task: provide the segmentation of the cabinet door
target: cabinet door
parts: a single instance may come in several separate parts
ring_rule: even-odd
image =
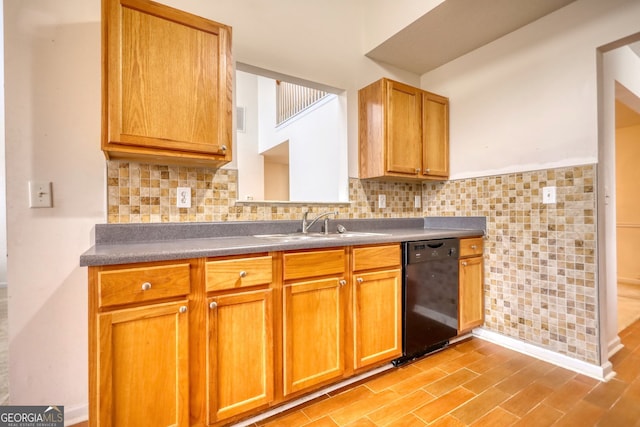
[[[484,298],[483,293],[483,257],[473,257],[459,260],[459,325],[458,327],[460,332],[482,325],[484,320],[483,313]]]
[[[431,93],[423,93],[423,112],[424,134],[423,157],[422,161],[423,165],[422,175],[437,178],[449,178],[449,155],[448,118],[449,114],[448,99]]]
[[[343,278],[328,278],[289,284],[284,289],[283,341],[284,364],[284,396],[305,389],[331,379],[340,378],[344,373],[343,322],[343,304],[341,300],[341,288],[344,283]]]
[[[386,123],[387,129],[386,160],[387,171],[393,174],[403,174],[418,177],[421,166],[422,146],[423,141],[422,132],[422,91],[416,88],[393,81],[387,81],[387,112]]]
[[[356,369],[400,356],[402,351],[402,277],[400,269],[360,274],[354,274],[354,359],[354,365]]]
[[[189,426],[189,420],[189,371],[188,362],[189,354],[187,301],[181,301],[120,310],[103,313],[98,316],[99,346],[98,360],[100,389],[98,399],[99,426],[103,427],[112,426]]]
[[[209,299],[209,331],[208,340],[209,386],[209,423],[219,420],[265,405],[273,400],[274,390],[272,290],[261,290],[220,296]]]
[[[103,149],[110,154],[150,156],[174,152],[176,158],[196,153],[216,156],[227,161],[231,159],[231,97],[230,27],[147,0],[105,0],[103,4],[104,34],[104,102],[105,122]]]

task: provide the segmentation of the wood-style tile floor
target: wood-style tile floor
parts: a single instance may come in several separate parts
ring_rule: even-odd
[[[605,383],[478,339],[473,339],[451,346],[445,350],[400,368],[385,373],[350,388],[327,395],[280,416],[260,422],[259,426],[323,427],[332,426],[366,427],[379,426],[407,427],[420,426],[569,426],[573,427],[600,426],[640,426],[640,320],[620,333],[624,347],[612,360],[617,377]]]

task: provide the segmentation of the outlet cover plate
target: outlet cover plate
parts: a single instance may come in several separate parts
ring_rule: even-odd
[[[381,193],[378,197],[378,206],[381,210],[382,209],[386,208],[386,195],[382,194]]]
[[[556,203],[556,188],[555,186],[551,186],[549,187],[543,187],[543,204],[552,204]]]
[[[179,208],[191,208],[191,187],[178,187],[177,190],[176,206]]]

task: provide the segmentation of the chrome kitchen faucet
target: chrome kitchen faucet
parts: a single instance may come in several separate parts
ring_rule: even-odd
[[[302,223],[302,233],[307,234],[310,227],[311,227],[320,219],[324,217],[325,219],[324,230],[324,234],[328,234],[328,216],[333,214],[337,219],[338,211],[332,212],[326,212],[319,215],[310,222],[308,222],[307,216],[309,212],[305,211],[303,214]]]

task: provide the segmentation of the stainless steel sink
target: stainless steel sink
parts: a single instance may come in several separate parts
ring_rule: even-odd
[[[387,234],[383,233],[365,232],[352,231],[348,231],[344,233],[330,233],[326,234],[322,233],[300,233],[302,232],[290,233],[262,234],[253,235],[254,237],[259,238],[280,241],[282,242],[293,241],[316,240],[321,239],[341,239],[372,236],[383,236]]]

